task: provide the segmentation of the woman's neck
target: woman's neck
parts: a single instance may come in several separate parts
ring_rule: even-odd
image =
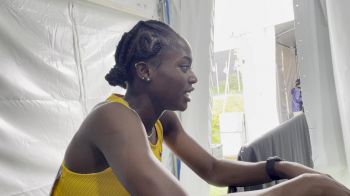
[[[155,123],[163,112],[163,110],[159,109],[159,107],[152,102],[150,98],[147,94],[135,94],[131,91],[129,89],[126,93],[124,98],[128,103],[130,107],[131,108],[137,112],[143,123],[147,132],[150,133]]]

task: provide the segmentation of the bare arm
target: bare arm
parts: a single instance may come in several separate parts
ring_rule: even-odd
[[[111,103],[101,107],[99,123],[99,130],[90,138],[93,138],[92,142],[104,155],[109,165],[115,174],[131,195],[186,195],[184,191],[179,185],[176,179],[168,172],[164,169],[152,153],[150,149],[143,125],[137,114],[117,103]]]
[[[224,186],[235,185],[237,186],[259,184],[271,181],[265,170],[266,162],[250,163],[238,161],[234,161],[218,160],[213,157],[194,141],[183,129],[175,113],[173,112],[165,112],[161,118],[162,123],[165,130],[164,134],[166,143],[186,164],[200,176],[208,182],[215,185]],[[339,195],[350,196],[350,190],[345,187],[328,176],[320,173],[312,169],[297,163],[282,161],[275,164],[275,169],[278,175],[283,178],[292,179],[278,185],[263,190],[243,193],[231,194],[234,195],[288,195],[292,196],[333,195]]]
[[[178,118],[174,112],[168,111],[162,115],[161,120],[165,131],[164,133],[164,137],[167,144],[186,164],[200,176],[209,183],[219,186],[240,185],[248,185],[259,184],[271,181],[265,171],[265,162],[252,163],[235,161],[217,160],[206,151],[189,136],[184,130]]]

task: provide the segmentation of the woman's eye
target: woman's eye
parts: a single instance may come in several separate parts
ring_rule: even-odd
[[[190,71],[191,67],[187,65],[183,65],[178,67],[182,70],[180,71],[183,71],[185,74],[189,69]]]

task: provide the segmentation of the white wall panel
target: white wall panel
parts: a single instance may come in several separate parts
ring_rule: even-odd
[[[347,11],[350,7],[350,1],[344,0],[338,1],[326,1],[328,21],[330,34],[330,39],[333,65],[335,84],[340,115],[342,132],[343,140],[345,145],[345,149],[347,162],[347,168],[350,173],[350,123],[349,119],[350,115],[350,54],[350,26],[347,19],[350,18],[350,13]]]
[[[300,64],[301,85],[303,92],[303,99],[306,116],[309,124],[315,167],[319,169],[330,169],[341,170],[345,164],[345,157],[339,113],[334,81],[332,59],[330,48],[330,42],[328,28],[325,16],[322,11],[322,7],[320,1],[316,0],[304,1],[298,0],[294,0],[296,29],[296,36],[299,66]]]
[[[104,79],[105,75],[114,64],[114,52],[122,33],[130,29],[142,17],[106,6],[102,6],[86,1],[52,0],[2,0],[0,4],[0,164],[0,195],[48,195],[49,190],[61,162],[68,143],[89,110],[99,101],[104,100],[112,91],[122,92],[121,88],[111,88]],[[146,10],[147,6],[155,8],[158,1],[149,1],[145,7],[141,8]],[[127,1],[137,3],[142,1]]]

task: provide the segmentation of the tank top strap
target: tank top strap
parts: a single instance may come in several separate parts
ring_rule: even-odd
[[[112,102],[116,102],[120,103],[125,106],[129,108],[130,108],[130,107],[127,101],[125,101],[122,95],[118,94],[114,94],[110,95],[107,99],[107,101]]]

